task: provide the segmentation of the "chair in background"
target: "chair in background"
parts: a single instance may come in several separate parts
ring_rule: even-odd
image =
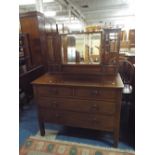
[[[135,68],[133,64],[129,61],[125,59],[121,58],[120,60],[119,58],[119,67],[118,67],[120,75],[124,84],[122,101],[121,114],[121,127],[124,132],[126,135],[129,142],[133,145],[136,145],[134,144],[135,138]]]
[[[121,132],[125,141],[129,142],[134,148],[135,142],[134,144],[135,138],[135,68],[133,64],[129,61],[128,62],[127,57],[121,56],[119,56],[118,70],[122,79],[124,86],[122,94],[123,95],[122,97],[121,114],[120,120]],[[112,64],[115,64],[117,60],[117,58],[115,57],[110,60],[111,65]]]
[[[129,61],[128,62],[127,57],[121,56],[119,56],[118,70],[122,79],[124,85],[123,92],[123,100],[124,102],[128,102],[128,104],[130,104],[129,102],[133,99],[132,97],[134,86],[135,69],[134,65]],[[117,59],[118,58],[114,57],[110,60],[110,64],[115,64],[117,60]]]
[[[132,95],[134,87],[135,83],[134,85],[135,70],[133,64],[129,61],[125,59],[120,59],[119,61],[119,65],[118,69],[121,77],[124,84],[123,93],[123,100],[129,104],[131,104],[128,102],[130,102],[134,99],[131,97],[133,97]]]

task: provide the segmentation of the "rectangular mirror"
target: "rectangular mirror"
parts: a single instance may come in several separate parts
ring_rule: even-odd
[[[61,37],[61,46],[62,52],[63,64],[100,64],[101,43],[101,32],[91,32],[89,33],[83,33],[67,34],[63,34]]]

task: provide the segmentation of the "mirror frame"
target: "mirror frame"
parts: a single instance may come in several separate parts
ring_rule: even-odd
[[[70,33],[60,34],[61,40],[61,51],[62,65],[71,65],[71,66],[75,65],[80,66],[99,66],[101,65],[103,60],[102,61],[103,46],[103,39],[102,41],[103,37],[103,32],[101,31],[97,31],[95,32],[76,32]],[[90,63],[92,62],[88,63],[84,63],[76,62],[76,61],[72,63],[66,63],[64,59],[65,59],[64,57],[66,57],[66,55],[64,56],[63,49],[62,51],[63,45],[62,38],[63,36],[72,35],[78,35],[82,34],[80,35],[85,34],[100,34],[101,38],[100,37],[100,42],[99,57],[99,63]]]

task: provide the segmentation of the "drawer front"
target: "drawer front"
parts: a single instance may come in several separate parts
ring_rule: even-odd
[[[39,97],[42,96],[49,96],[47,97],[52,96],[61,96],[59,97],[63,96],[62,97],[72,96],[73,92],[72,88],[68,87],[54,86],[38,86],[37,88],[37,92]]]
[[[56,111],[44,109],[40,109],[39,113],[41,117],[42,120],[46,122],[56,123],[66,125],[78,127],[89,128],[102,130],[113,131],[114,125],[114,117],[112,116],[97,115],[81,113],[65,111]]]
[[[107,99],[116,100],[117,95],[117,91],[113,89],[109,89],[93,88],[77,88],[75,92],[76,96],[84,98],[88,98],[101,99]]]
[[[93,113],[98,114],[98,113],[103,114],[114,114],[115,112],[115,102],[109,101],[103,100],[105,101],[86,100],[70,99],[66,99],[54,98],[56,99],[51,98],[43,97],[45,98],[40,98],[40,100],[38,102],[39,106],[43,108],[50,108],[54,110],[60,109],[61,110],[65,110],[81,112]]]

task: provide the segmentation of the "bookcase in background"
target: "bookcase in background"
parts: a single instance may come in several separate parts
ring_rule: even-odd
[[[120,49],[120,43],[121,29],[104,29],[104,35],[103,40],[104,38],[103,42],[104,41],[103,47],[104,45],[104,52],[110,52],[108,53],[114,52],[118,53]]]
[[[29,44],[29,35],[25,33],[20,33],[19,36],[19,70],[20,68],[19,72],[20,74],[25,73],[28,71],[32,68],[31,57],[30,49]]]

